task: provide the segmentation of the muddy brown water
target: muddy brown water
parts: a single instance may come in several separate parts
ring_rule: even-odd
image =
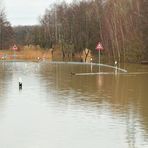
[[[128,72],[136,74],[119,75],[121,74],[111,75],[71,75],[71,73],[81,73],[98,72],[98,66],[91,67],[90,65],[54,63],[44,62],[39,63],[27,62],[1,62],[0,65],[0,147],[3,148],[100,148],[148,148],[148,65],[127,64],[124,68],[128,70]],[[101,71],[108,72],[115,72],[111,69],[106,67],[101,67]],[[19,90],[18,83],[19,77],[21,77],[23,82],[22,89]]]

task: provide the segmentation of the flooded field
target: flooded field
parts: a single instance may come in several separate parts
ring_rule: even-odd
[[[39,63],[27,62],[1,62],[0,65],[0,147],[3,148],[100,148],[148,148],[148,65],[141,65],[133,64],[125,65],[124,67],[128,72],[127,74],[93,75],[73,75],[70,73],[85,73],[98,72],[98,66],[75,64],[53,63],[43,62]],[[101,71],[106,72],[114,72],[114,69],[105,67],[101,67]],[[18,81],[21,76],[23,83],[22,89],[19,89],[18,85]]]

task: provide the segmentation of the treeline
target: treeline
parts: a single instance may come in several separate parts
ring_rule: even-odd
[[[13,38],[14,40],[13,35],[14,35],[13,28],[11,26],[10,22],[8,21],[7,20],[5,12],[3,8],[2,9],[2,5],[0,2],[0,50],[5,49],[7,49],[11,46],[14,41]]]
[[[97,42],[102,42],[105,50],[104,51],[105,57],[111,61],[115,60],[127,62],[134,61],[139,61],[142,59],[148,59],[148,8],[148,0],[90,0],[84,1],[80,1],[74,2],[70,4],[64,3],[54,5],[50,8],[45,11],[44,15],[40,17],[39,24],[36,26],[22,26],[14,27],[14,33],[17,44],[24,45],[28,44],[39,45],[44,48],[53,48],[57,45],[61,50],[63,54],[70,53],[78,53],[82,52],[86,48],[91,49],[94,55],[96,54],[95,49]]]
[[[93,0],[89,1],[82,1],[74,3],[70,5],[64,4],[56,5],[52,8],[47,10],[40,20],[41,25],[44,31],[44,36],[46,41],[46,39],[52,43],[61,43],[62,47],[66,45],[73,45],[70,47],[74,47],[75,52],[79,52],[87,48],[88,48],[94,51],[96,45],[98,41],[102,42],[105,49],[106,55],[110,60],[127,61],[138,61],[143,58],[147,58],[148,48],[147,36],[148,34],[148,19],[147,15],[148,15],[147,11],[148,1],[144,0],[109,0],[105,1],[99,0]]]

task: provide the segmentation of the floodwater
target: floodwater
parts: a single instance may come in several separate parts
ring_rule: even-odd
[[[0,148],[147,148],[148,146],[148,73],[148,65],[125,65],[125,69],[132,74],[88,75],[71,75],[71,73],[79,73],[98,72],[98,66],[68,64],[43,62],[39,63],[27,62],[1,62],[0,65]],[[19,90],[18,85],[19,76],[21,77],[23,82],[23,86],[22,90]],[[113,69],[101,67],[100,71],[109,72],[113,72]]]

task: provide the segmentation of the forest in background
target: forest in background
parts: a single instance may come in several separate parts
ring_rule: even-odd
[[[38,45],[44,49],[48,49],[58,47],[64,57],[65,54],[73,54],[80,53],[87,48],[91,50],[93,55],[97,55],[95,48],[98,42],[101,42],[104,48],[103,54],[108,61],[112,61],[116,60],[119,62],[139,62],[142,60],[148,60],[148,1],[146,0],[90,0],[84,1],[82,0],[68,4],[64,2],[59,4],[53,4],[50,8],[46,9],[44,15],[39,17],[39,24],[32,26],[18,26],[12,27],[10,22],[7,19],[6,14],[0,3],[0,49],[9,49],[14,43],[20,46],[31,45]]]

